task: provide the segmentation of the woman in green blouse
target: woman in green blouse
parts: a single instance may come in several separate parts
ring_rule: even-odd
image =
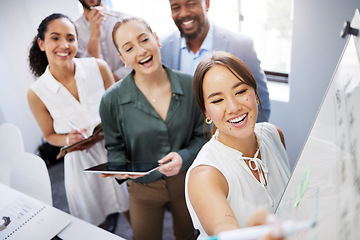
[[[165,205],[169,204],[173,216],[174,234],[177,239],[194,239],[194,229],[185,203],[184,190],[184,184],[185,174],[200,149],[206,141],[203,133],[204,123],[200,112],[195,102],[192,92],[192,76],[174,71],[162,65],[161,60],[159,39],[144,20],[137,18],[128,18],[116,23],[113,32],[113,39],[122,60],[126,66],[131,66],[134,70],[121,81],[113,85],[104,95],[100,107],[100,113],[104,131],[109,163],[140,162],[160,163],[160,169],[146,176],[124,175],[102,175],[102,177],[113,176],[119,180],[130,178],[127,182],[129,193],[131,223],[135,239],[161,239]]]

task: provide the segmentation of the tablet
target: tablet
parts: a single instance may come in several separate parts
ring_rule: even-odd
[[[146,175],[152,173],[150,172],[156,171],[160,167],[158,163],[134,162],[129,162],[127,163],[115,163],[117,164],[111,163],[105,163],[86,169],[84,169],[84,172],[100,173],[109,174],[120,174],[141,175]]]

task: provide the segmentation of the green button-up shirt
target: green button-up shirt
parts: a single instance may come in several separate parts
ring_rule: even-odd
[[[105,138],[105,144],[107,151],[109,163],[118,163],[130,161],[137,162],[150,162],[155,163],[170,152],[175,152],[179,153],[183,160],[183,165],[181,171],[187,170],[192,163],[198,152],[207,140],[204,136],[203,132],[204,128],[204,123],[201,113],[196,104],[192,91],[192,76],[172,70],[164,66],[166,70],[170,80],[172,95],[165,122],[159,115],[139,89],[135,85],[133,77],[133,73],[131,73],[121,81],[116,83],[105,92],[100,105],[100,112]],[[164,176],[160,172],[156,171],[149,175],[133,180],[137,182],[149,183],[158,180]]]

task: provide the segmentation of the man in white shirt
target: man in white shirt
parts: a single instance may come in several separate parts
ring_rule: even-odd
[[[118,52],[112,40],[112,33],[113,27],[118,20],[127,16],[124,13],[113,11],[107,8],[106,7],[102,0],[79,0],[83,7],[84,12],[79,19],[74,22],[77,28],[79,47],[76,57],[95,57],[104,59],[110,67],[114,75],[116,81],[120,80],[128,74],[131,70],[130,68],[126,68],[118,55]]]

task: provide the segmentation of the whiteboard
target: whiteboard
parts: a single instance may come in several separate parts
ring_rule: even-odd
[[[276,211],[277,216],[283,220],[295,219],[300,220],[316,220],[316,227],[310,230],[299,233],[287,239],[360,239],[360,36],[348,35],[342,55],[336,68],[307,140],[301,153],[285,191]],[[352,28],[360,29],[360,17],[359,10],[357,10],[351,23]]]

